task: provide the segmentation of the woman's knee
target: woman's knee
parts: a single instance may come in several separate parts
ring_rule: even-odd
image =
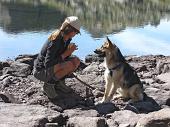
[[[68,61],[64,61],[66,62],[60,64],[59,66],[55,66],[54,73],[56,73],[60,72],[61,74],[61,72],[68,73],[75,71],[78,67],[80,63],[80,60],[76,57],[73,58]]]
[[[67,61],[59,64],[56,64],[54,67],[54,73],[59,72],[64,70],[68,70],[68,72],[71,67],[72,69],[72,65],[73,66],[71,61]]]
[[[74,57],[71,61],[73,64],[75,68],[76,70],[80,64],[80,59],[76,57]]]

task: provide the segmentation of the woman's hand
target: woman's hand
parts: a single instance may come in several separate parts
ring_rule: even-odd
[[[68,50],[72,50],[73,51],[78,49],[78,46],[74,44],[76,43],[70,43],[67,48]]]
[[[67,48],[65,52],[62,54],[62,58],[64,59],[69,56],[76,50],[78,49],[77,45],[74,44],[76,43],[70,43]]]

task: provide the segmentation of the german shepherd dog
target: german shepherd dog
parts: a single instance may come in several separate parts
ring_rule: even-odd
[[[105,57],[105,67],[106,69],[104,74],[105,78],[106,85],[105,86],[105,92],[102,100],[101,103],[108,102],[112,99],[113,95],[117,92],[116,91],[120,94],[114,98],[120,98],[131,99],[130,102],[142,101],[144,97],[143,90],[143,86],[137,74],[127,62],[121,53],[118,47],[110,41],[108,37],[107,36],[107,40],[101,47],[101,48],[95,50],[94,52],[100,57]]]

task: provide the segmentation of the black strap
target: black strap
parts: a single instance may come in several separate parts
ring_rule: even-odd
[[[122,65],[120,64],[119,64],[114,67],[110,69],[109,70],[110,76],[114,75],[113,74],[113,71],[120,67]]]

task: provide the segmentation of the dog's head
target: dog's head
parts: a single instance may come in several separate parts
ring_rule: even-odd
[[[97,55],[98,54],[99,57],[105,57],[107,52],[110,52],[112,47],[113,47],[113,45],[111,41],[110,41],[108,37],[107,38],[106,42],[104,42],[104,44],[99,48],[94,51]]]
[[[109,38],[107,36],[107,39],[102,46],[94,51],[97,55],[98,54],[99,57],[105,57],[113,59],[115,61],[125,60],[119,49],[115,44],[111,42]]]

